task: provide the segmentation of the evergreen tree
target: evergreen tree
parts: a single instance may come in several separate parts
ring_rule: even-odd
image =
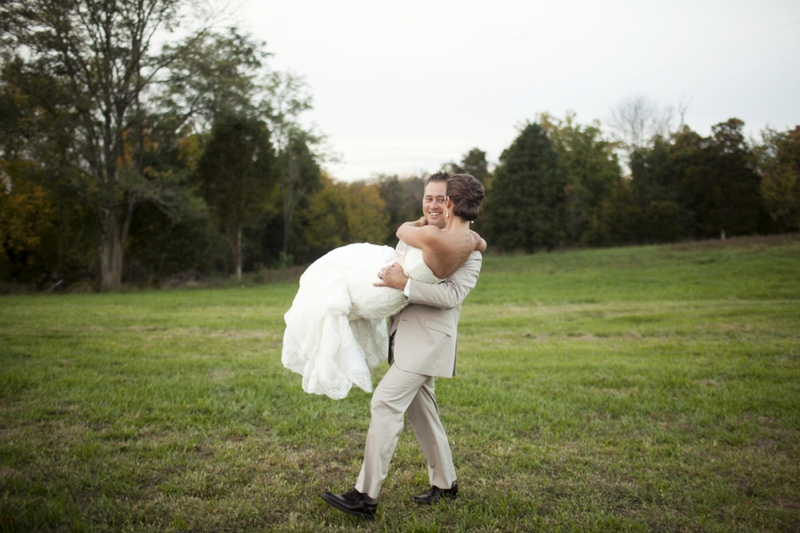
[[[565,189],[568,183],[565,174],[559,171],[558,156],[544,129],[538,124],[528,123],[509,147],[502,153],[490,193],[487,197],[485,209],[485,228],[488,242],[504,250],[524,250],[530,253],[541,248],[551,249],[562,244],[565,236],[565,216],[566,200]]]
[[[594,220],[590,230],[588,242],[595,244],[608,244],[617,245],[634,243],[641,240],[641,233],[640,229],[642,217],[641,210],[633,199],[632,188],[629,181],[623,181],[615,184],[612,194],[603,204],[603,220]]]
[[[800,126],[795,129],[784,133],[768,129],[763,132],[764,142],[757,150],[757,156],[759,169],[762,179],[760,187],[763,204],[770,217],[777,225],[780,232],[796,230],[800,227]]]
[[[488,165],[486,159],[486,152],[477,148],[473,148],[463,156],[461,163],[462,163],[463,173],[470,174],[481,182],[485,187],[488,186],[488,180],[489,176]]]
[[[575,123],[574,113],[568,113],[563,121],[544,113],[540,117],[540,121],[559,156],[560,171],[564,173],[568,184],[566,190],[566,218],[567,240],[572,243],[584,243],[595,242],[600,236],[587,234],[594,221],[603,219],[602,208],[604,201],[611,197],[614,186],[621,180],[621,171],[617,155],[613,152],[613,145],[602,137],[599,121],[585,127]]]
[[[700,149],[690,153],[682,177],[682,195],[688,208],[695,214],[697,222],[696,229],[698,236],[704,237],[719,236],[724,239],[728,235],[739,235],[753,233],[758,230],[759,220],[764,213],[759,190],[761,180],[751,163],[752,159],[742,131],[744,123],[734,118],[712,127],[712,136],[703,142]]]
[[[654,139],[651,148],[639,148],[631,154],[632,195],[635,202],[643,216],[637,231],[640,240],[651,242],[669,242],[692,233],[692,217],[681,196],[683,169],[697,142],[701,138],[686,128],[679,136],[681,141],[672,143],[658,136]]]

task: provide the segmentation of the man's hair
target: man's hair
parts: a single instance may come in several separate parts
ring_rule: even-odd
[[[426,179],[424,183],[424,188],[431,182],[446,182],[450,176],[445,172],[441,171],[435,173],[431,175]]]

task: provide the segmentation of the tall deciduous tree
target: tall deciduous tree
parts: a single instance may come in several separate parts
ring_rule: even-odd
[[[565,189],[568,183],[564,173],[558,170],[558,156],[544,130],[539,124],[529,123],[521,131],[519,135],[501,155],[490,194],[487,198],[485,210],[486,214],[485,227],[489,242],[505,250],[521,249],[530,252],[540,248],[553,248],[561,244],[565,236],[565,214],[566,200]]]
[[[179,122],[195,132],[192,138],[202,155],[197,161],[195,172],[203,195],[212,212],[213,219],[229,246],[238,278],[241,279],[243,264],[243,230],[257,218],[267,215],[272,208],[272,191],[276,174],[276,163],[269,129],[259,117],[258,99],[264,97],[267,87],[260,77],[264,60],[269,56],[263,43],[231,27],[225,32],[208,32],[198,37],[192,37],[167,49],[176,53],[177,59],[171,66],[159,99]]]
[[[144,165],[142,155],[147,149],[148,115],[146,92],[159,72],[175,60],[175,54],[154,54],[152,43],[155,32],[179,25],[182,0],[118,0],[113,2],[90,0],[6,0],[3,4],[3,85],[25,95],[25,114],[34,125],[23,156],[38,162],[43,175],[60,178],[61,186],[93,209],[102,236],[98,246],[103,290],[120,285],[125,246],[135,208],[145,201],[155,202],[164,209],[177,209],[191,198],[179,187],[182,176],[167,172],[150,173]]]
[[[308,209],[304,213],[307,244],[318,253],[324,253],[336,247],[351,243],[362,242],[383,243],[386,239],[390,230],[387,224],[389,218],[384,200],[380,196],[378,187],[374,184],[367,184],[359,182],[349,184],[336,182],[325,178],[323,188],[310,197]]]
[[[400,178],[396,175],[378,175],[376,181],[376,186],[380,196],[384,203],[386,212],[388,216],[387,224],[390,229],[399,227],[402,223],[420,218],[422,199],[424,192],[424,182],[422,178],[414,176]],[[385,242],[394,247],[397,243],[397,238],[392,231]],[[385,241],[372,241],[376,243]]]
[[[174,56],[175,60],[170,65],[169,74],[161,85],[158,101],[182,123],[190,122],[196,132],[204,133],[209,131],[217,121],[235,116],[258,114],[257,101],[263,88],[259,75],[266,59],[270,55],[265,49],[265,43],[257,40],[235,28],[230,28],[225,32],[205,32],[199,35],[186,37],[183,42],[165,47],[166,52]]]
[[[242,279],[242,231],[245,225],[252,222],[267,208],[275,182],[275,156],[266,124],[262,121],[244,116],[217,117],[207,146],[198,164],[197,175],[200,188],[231,250],[238,279]]]
[[[611,115],[607,122],[615,141],[626,156],[626,163],[630,162],[633,153],[637,150],[651,146],[655,137],[667,138],[674,132],[683,128],[684,116],[688,108],[688,102],[681,101],[676,108],[670,105],[663,106],[642,94],[626,97],[611,109]],[[673,129],[677,114],[680,123]]]
[[[44,188],[28,180],[18,178],[12,181],[11,174],[24,175],[24,169],[11,169],[7,167],[12,165],[0,165],[0,173],[5,179],[4,187],[0,187],[0,246],[8,261],[11,271],[5,274],[11,279],[19,281],[29,281],[30,276],[39,274],[43,268],[42,263],[55,263],[49,256],[55,251],[53,244],[55,232],[58,215],[55,197]]]
[[[262,113],[266,116],[272,132],[277,154],[277,170],[282,201],[284,238],[282,253],[286,259],[289,255],[295,210],[300,203],[321,186],[319,164],[322,156],[314,150],[325,138],[300,125],[299,117],[303,112],[312,108],[311,97],[304,79],[292,73],[273,72],[268,77],[266,83],[267,95],[262,104]]]

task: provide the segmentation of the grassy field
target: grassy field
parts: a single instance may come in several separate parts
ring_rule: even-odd
[[[425,461],[410,430],[404,431],[383,490],[375,523],[364,523],[331,509],[317,496],[324,490],[342,491],[351,487],[358,473],[369,416],[369,396],[357,389],[341,402],[302,393],[299,377],[280,366],[283,317],[297,289],[294,282],[235,289],[0,297],[0,531],[342,531],[411,532],[462,531],[800,531],[800,236],[486,258],[479,284],[464,304],[459,335],[459,376],[436,382],[441,411],[458,471],[461,498],[454,503],[419,508],[409,498],[428,489]]]

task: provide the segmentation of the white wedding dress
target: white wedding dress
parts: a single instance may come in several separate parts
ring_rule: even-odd
[[[388,287],[374,287],[380,268],[394,261],[400,263],[409,277],[427,283],[436,283],[440,281],[423,262],[421,250],[409,247],[403,255],[389,247],[365,243],[359,243],[337,248],[314,262],[301,276],[299,289],[290,309],[284,316],[286,327],[283,343],[282,362],[285,367],[302,375],[302,389],[309,393],[326,395],[334,399],[343,399],[354,384],[366,392],[372,392],[370,369],[386,359],[388,351],[388,329],[386,318],[399,312],[406,305],[403,291]]]

